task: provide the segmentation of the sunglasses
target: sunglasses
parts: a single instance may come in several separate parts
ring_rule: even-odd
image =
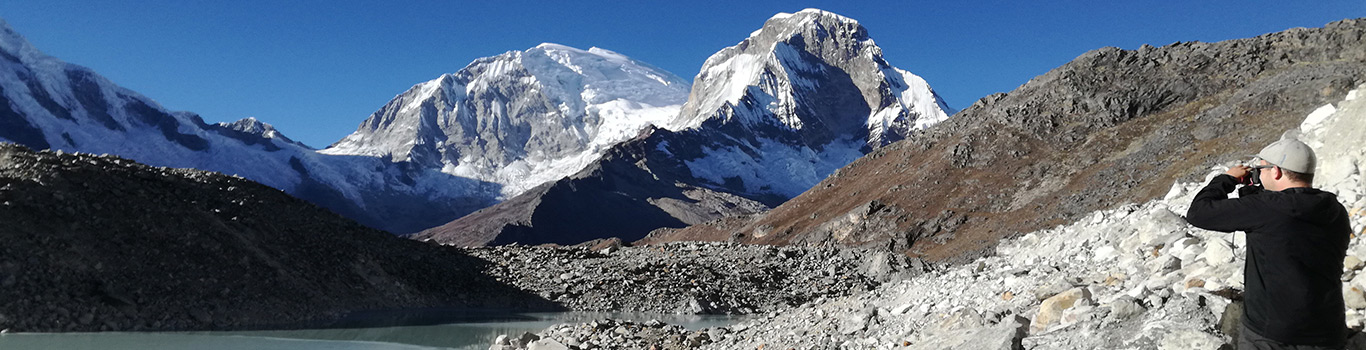
[[[1248,177],[1252,185],[1258,186],[1262,186],[1260,179],[1260,173],[1261,169],[1266,169],[1275,167],[1275,165],[1248,165],[1249,169],[1249,173]]]

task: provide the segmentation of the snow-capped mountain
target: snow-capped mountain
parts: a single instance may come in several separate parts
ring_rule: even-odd
[[[308,148],[308,146],[287,137],[280,132],[271,125],[260,121],[253,117],[247,117],[231,123],[220,122],[215,125],[223,130],[231,130],[248,134],[264,139],[277,140],[296,145],[301,147]],[[179,114],[185,112],[175,112]]]
[[[371,226],[399,233],[412,232],[444,222],[488,205],[499,186],[374,157],[337,156],[321,154],[282,135],[269,125],[249,118],[234,123],[206,124],[196,113],[168,111],[153,100],[119,86],[87,68],[65,62],[40,52],[0,19],[0,140],[19,143],[33,148],[113,154],[155,166],[202,169],[241,176],[287,192]]]
[[[417,85],[399,95],[361,124],[357,131],[321,152],[328,154],[382,157],[442,171],[447,174],[500,184],[502,195],[511,197],[537,185],[573,174],[597,159],[611,146],[636,136],[649,125],[670,125],[687,97],[690,84],[675,75],[614,52],[598,48],[584,50],[548,43],[528,49],[476,60],[463,69]]]
[[[686,226],[733,215],[759,212],[804,192],[835,171],[874,148],[945,119],[952,112],[921,78],[889,65],[863,27],[854,20],[825,11],[810,9],[793,14],[778,14],[743,41],[712,56],[701,69],[678,116],[634,139],[616,146],[606,156],[573,176],[555,181],[451,223],[422,232],[415,237],[466,245],[510,243],[576,243],[587,239],[611,237],[634,240],[657,228]],[[631,217],[630,224],[619,223],[623,217]]]
[[[741,180],[743,187],[732,189],[751,194],[768,193],[791,199],[833,172],[872,149],[903,138],[909,133],[945,120],[953,112],[922,78],[888,64],[864,27],[852,19],[818,9],[807,9],[793,14],[781,13],[772,17],[758,30],[734,46],[723,49],[708,59],[697,76],[688,101],[672,129],[713,129],[726,135],[718,140],[738,140],[733,143],[721,142],[706,146],[703,157],[686,160],[693,175],[719,185]]]
[[[675,129],[697,125],[709,119],[720,118],[750,125],[772,124],[794,130],[808,138],[808,143],[819,144],[836,135],[851,133],[860,125],[866,128],[869,143],[877,147],[901,138],[911,130],[922,129],[945,119],[954,113],[921,77],[890,65],[883,59],[881,50],[856,20],[818,9],[805,9],[794,14],[780,13],[769,19],[764,26],[736,45],[719,51],[708,59],[695,79],[694,88]]]

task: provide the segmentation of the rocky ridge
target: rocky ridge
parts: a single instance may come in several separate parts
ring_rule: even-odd
[[[1321,28],[1297,28],[1250,38],[1211,43],[1180,42],[1160,47],[1144,46],[1136,50],[1101,48],[1087,53],[1006,93],[988,96],[935,127],[868,154],[829,176],[806,192],[761,215],[723,219],[703,225],[653,233],[647,242],[686,240],[736,241],[763,244],[822,244],[830,241],[853,246],[884,247],[937,260],[968,261],[989,252],[999,239],[1074,221],[1090,212],[1162,197],[1173,179],[1197,180],[1194,176],[1226,159],[1240,157],[1273,141],[1320,105],[1338,101],[1366,75],[1366,18],[1333,22]]]
[[[738,349],[742,348],[815,349],[1224,349],[1235,339],[1242,287],[1245,235],[1241,232],[1225,233],[1202,230],[1186,224],[1182,215],[1204,182],[1177,182],[1159,199],[1089,213],[1080,220],[1001,241],[995,253],[961,265],[941,268],[861,294],[772,313],[728,327],[689,331],[657,324],[647,325],[616,321],[556,326],[535,336],[532,349],[645,348],[642,344],[667,349]],[[1359,136],[1366,133],[1366,84],[1348,93],[1343,101],[1318,108],[1299,123],[1304,141],[1315,147],[1320,161],[1315,186],[1334,193],[1350,212],[1354,234],[1342,274],[1348,328],[1359,331],[1366,325],[1366,246],[1360,237],[1366,234],[1366,145]],[[1366,348],[1366,334],[1355,333],[1349,343],[1349,349]],[[1236,163],[1226,162],[1209,170],[1206,181]],[[519,348],[510,343],[492,345],[492,349]]]
[[[13,331],[210,330],[275,327],[323,326],[353,311],[432,307],[555,308],[548,302],[482,275],[487,262],[452,249],[399,238],[361,225],[272,188],[242,178],[204,171],[146,166],[124,158],[58,151],[33,151],[14,144],[0,143],[0,223],[0,328]]]
[[[608,240],[572,247],[510,245],[464,249],[468,255],[491,262],[484,274],[573,310],[663,313],[674,314],[752,314],[786,309],[821,299],[840,297],[871,290],[888,281],[901,279],[924,271],[925,265],[920,261],[895,254],[846,248],[748,246],[735,244],[682,242],[650,247],[622,247],[619,240]]]

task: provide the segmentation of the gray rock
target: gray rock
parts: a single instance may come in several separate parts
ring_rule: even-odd
[[[1164,255],[1144,263],[1144,265],[1149,273],[1155,275],[1163,275],[1180,269],[1182,265],[1182,261],[1173,255]]]
[[[1040,285],[1034,292],[1034,296],[1036,300],[1042,301],[1074,287],[1073,284],[1067,281],[1062,277],[1055,274],[1048,282]]]
[[[509,344],[516,348],[524,348],[528,346],[532,343],[536,341],[541,339],[541,336],[528,332],[523,332],[523,333],[514,338],[509,340]]]
[[[1346,307],[1354,309],[1366,309],[1366,295],[1359,287],[1348,285],[1343,287],[1343,298]]]
[[[1221,348],[1224,344],[1223,338],[1197,330],[1187,329],[1177,329],[1163,336],[1157,348],[1160,350],[1216,350]]]
[[[1150,247],[1171,242],[1183,236],[1184,236],[1183,229],[1188,226],[1183,217],[1164,208],[1158,208],[1146,213],[1146,220],[1140,221],[1138,228],[1138,232],[1139,242],[1145,247]]]
[[[923,335],[919,338],[923,341],[911,345],[908,349],[927,350],[967,350],[972,349],[995,350],[1016,350],[1022,348],[1021,341],[1025,336],[1029,327],[1029,320],[1021,316],[1011,316],[994,325],[976,328],[950,330]]]
[[[1213,265],[1216,264],[1223,264],[1231,262],[1234,260],[1234,251],[1230,244],[1221,240],[1215,239],[1207,242],[1205,251],[1201,255],[1207,262]]]
[[[839,324],[839,330],[840,334],[848,335],[852,335],[866,330],[873,319],[875,315],[875,311],[864,310],[845,317]]]
[[[527,347],[528,350],[569,350],[569,347],[561,343],[554,340],[548,339],[541,339],[530,343]]]
[[[1135,299],[1124,297],[1113,301],[1110,305],[1110,312],[1109,317],[1115,320],[1126,320],[1133,316],[1140,314],[1146,311],[1140,303]]]
[[[1093,304],[1090,292],[1088,288],[1074,288],[1047,299],[1040,305],[1037,313],[1032,321],[1030,332],[1035,334],[1044,332],[1054,325],[1061,321],[1064,311],[1080,305],[1088,305]]]

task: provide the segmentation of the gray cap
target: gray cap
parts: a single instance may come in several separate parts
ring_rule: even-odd
[[[1313,174],[1316,164],[1316,157],[1314,151],[1307,145],[1297,139],[1298,130],[1291,130],[1283,134],[1280,140],[1267,146],[1260,151],[1257,156],[1267,162],[1285,169],[1299,173]]]

